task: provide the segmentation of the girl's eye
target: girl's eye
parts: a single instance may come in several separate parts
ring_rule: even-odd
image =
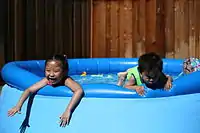
[[[55,70],[55,72],[59,72],[61,70]]]

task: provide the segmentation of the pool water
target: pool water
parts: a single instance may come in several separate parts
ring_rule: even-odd
[[[71,77],[80,84],[98,84],[96,83],[105,84],[117,84],[118,78],[117,74],[99,74],[97,75],[88,75],[84,76],[76,75],[72,75]],[[172,76],[173,79],[177,79],[178,78],[177,74],[176,76]]]
[[[71,76],[74,80],[81,84],[95,84],[99,83],[104,84],[116,84],[118,79],[117,74],[99,74],[97,75],[88,75],[84,76],[76,75]]]

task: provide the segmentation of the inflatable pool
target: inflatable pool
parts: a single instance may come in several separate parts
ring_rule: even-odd
[[[133,91],[108,83],[83,83],[80,85],[84,88],[85,95],[73,114],[69,126],[63,128],[59,127],[58,121],[60,116],[66,107],[73,93],[66,87],[60,87],[54,88],[50,86],[47,86],[40,90],[34,98],[29,118],[30,127],[26,129],[26,133],[199,133],[200,131],[200,78],[200,72],[195,72],[195,73],[177,78],[173,83],[173,87],[170,91],[146,89],[147,93],[144,97],[138,96],[135,91]],[[19,129],[27,115],[27,100],[22,109],[22,114],[18,114],[13,117],[7,117],[7,111],[16,104],[22,93],[26,88],[38,81],[43,77],[44,65],[44,60],[35,60],[33,61],[21,61],[11,62],[5,65],[2,70],[2,77],[6,83],[3,87],[1,96],[0,97],[0,133],[19,133]],[[129,68],[137,65],[137,58],[94,58],[92,59],[69,59],[69,66],[70,70],[69,75],[74,76],[81,75],[82,72],[86,71],[88,75],[99,74],[115,74],[120,71],[124,71]],[[181,73],[183,60],[173,59],[164,59],[164,72],[175,76]]]

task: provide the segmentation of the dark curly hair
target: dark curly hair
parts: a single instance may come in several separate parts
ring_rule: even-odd
[[[149,77],[154,78],[158,78],[161,73],[163,69],[163,62],[160,56],[153,52],[149,52],[151,53],[147,53],[140,56],[138,62],[138,69],[140,73],[145,72],[147,72],[149,76]]]

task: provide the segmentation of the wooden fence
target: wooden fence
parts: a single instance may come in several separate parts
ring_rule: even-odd
[[[200,57],[200,19],[198,16],[198,12],[200,12],[200,0],[66,0],[7,0],[7,12],[4,48],[5,48],[5,60],[0,62],[6,62],[14,60],[43,59],[54,53],[66,53],[71,58],[102,57],[137,57],[143,53],[153,51],[159,53],[162,57],[178,58],[182,58],[190,56]]]
[[[136,57],[146,52],[154,51],[158,53],[162,56],[173,58],[184,58],[190,56],[200,57],[200,18],[198,12],[200,13],[200,0],[93,0],[92,9],[92,20],[93,24],[92,37],[92,57]]]
[[[24,0],[7,0],[8,11],[7,15],[6,36],[5,48],[6,56],[6,62],[16,60],[42,59],[45,59],[46,57],[55,53],[63,53],[67,54],[69,58],[89,57],[90,55],[90,4],[88,0]]]
[[[104,57],[137,57],[146,52],[154,51],[164,57],[175,58],[184,58],[190,56],[194,56],[200,58],[200,17],[198,16],[200,12],[200,0],[1,0],[1,14],[0,53],[0,68],[5,63],[16,60],[20,60],[43,59],[54,53],[65,53],[71,58]]]

